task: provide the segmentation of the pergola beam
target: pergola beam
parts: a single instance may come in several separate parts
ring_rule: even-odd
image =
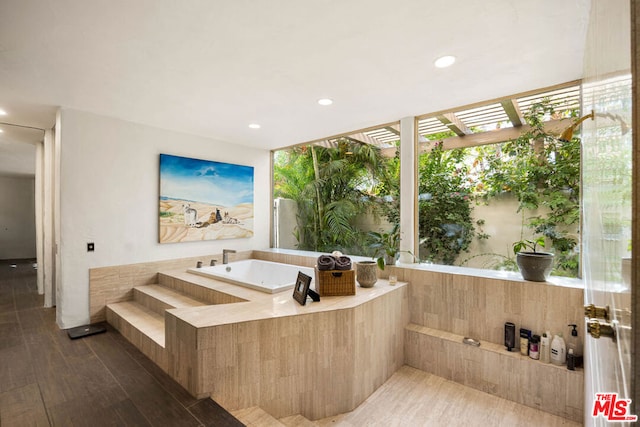
[[[530,130],[530,125],[522,125],[521,127],[515,128],[507,128],[491,131],[482,132],[461,137],[458,136],[442,139],[443,149],[447,150],[459,148],[463,148],[500,143],[518,138],[521,134]],[[546,121],[544,125],[546,131],[553,134],[559,134],[573,123],[573,119],[569,118]],[[428,152],[436,141],[419,142],[418,153]],[[381,150],[382,154],[389,157],[395,156],[396,147]]]
[[[519,127],[523,125],[523,119],[522,114],[515,99],[507,99],[500,102],[501,105],[509,119],[514,127]]]
[[[381,144],[376,140],[363,133],[357,133],[355,134],[351,134],[345,137],[347,139],[351,141],[356,143],[367,144],[375,146],[379,146]]]
[[[446,113],[441,115],[436,116],[437,119],[460,137],[467,135],[472,134],[472,132],[455,114],[451,113]]]
[[[390,132],[398,136],[400,136],[400,131],[391,126],[388,126],[383,128]]]

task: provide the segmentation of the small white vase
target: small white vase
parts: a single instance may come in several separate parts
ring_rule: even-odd
[[[361,287],[365,288],[369,288],[374,286],[377,281],[377,263],[374,261],[360,261],[356,263],[356,279]]]

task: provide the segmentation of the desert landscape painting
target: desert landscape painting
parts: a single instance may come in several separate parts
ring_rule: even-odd
[[[248,238],[253,236],[253,228],[254,172],[252,167],[206,160],[187,158],[160,153],[159,241],[161,243],[171,243],[206,240]]]

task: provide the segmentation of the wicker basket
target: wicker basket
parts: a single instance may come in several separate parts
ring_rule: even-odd
[[[320,296],[336,296],[355,295],[355,270],[318,270],[316,267],[315,272],[315,287]]]

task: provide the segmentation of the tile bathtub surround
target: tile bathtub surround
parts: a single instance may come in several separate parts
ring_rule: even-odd
[[[369,312],[363,308],[349,308],[350,313],[337,325],[334,318],[302,307],[273,319],[268,319],[281,304],[276,299],[261,308],[248,310],[257,294],[260,299],[266,294],[218,281],[212,288],[211,304],[241,303],[185,310],[176,308],[166,314],[167,333],[166,338],[168,371],[198,398],[210,394],[230,409],[259,404],[277,416],[285,416],[294,409],[316,419],[340,411],[357,399],[364,398],[396,370],[398,355],[390,355],[385,350],[382,364],[355,372],[348,359],[358,355],[356,360],[370,360],[372,344],[376,355],[380,352],[374,341],[396,342],[404,362],[418,364],[434,359],[454,364],[438,368],[436,374],[502,397],[502,385],[476,373],[494,370],[505,362],[509,372],[520,371],[513,360],[492,359],[495,355],[467,358],[468,346],[422,336],[418,339],[404,330],[391,338],[389,330],[376,323],[356,321],[358,313]],[[540,334],[545,330],[569,334],[568,323],[578,323],[580,336],[584,341],[582,289],[504,278],[480,277],[448,271],[438,271],[402,266],[389,266],[378,275],[382,279],[393,272],[401,283],[403,298],[401,314],[405,325],[436,330],[432,335],[453,334],[478,338],[485,347],[491,344],[499,348],[503,345],[504,323],[509,321]],[[581,387],[563,377],[572,378],[565,368],[543,391],[530,394],[532,384],[520,378],[511,380],[509,391],[528,405],[572,419],[582,403]],[[156,272],[168,269],[162,265],[156,265],[154,274],[151,268],[123,285],[116,286],[115,298],[123,298],[130,291],[129,282],[164,281],[166,285],[185,291],[192,284],[206,287],[211,280],[186,273],[199,257],[180,261],[181,274],[166,276]],[[265,250],[245,253],[235,259],[252,258],[312,267],[318,257]],[[545,400],[559,387],[579,400],[559,408],[545,409]],[[323,365],[303,374],[294,359],[321,347],[327,351],[313,354]],[[117,267],[95,273],[120,274],[124,277],[146,264]],[[354,347],[360,341],[367,350],[350,350],[349,357],[341,350],[348,336]],[[299,330],[312,330],[316,341],[310,342],[298,336]],[[310,375],[316,387],[321,387],[322,396],[305,388]],[[210,315],[225,319],[223,324],[209,325],[204,321]],[[327,330],[344,329],[339,333],[317,332],[317,325],[328,325]],[[560,373],[560,368],[545,367],[538,376],[548,371]],[[390,310],[375,305],[377,316]],[[338,382],[328,381],[331,372],[337,373]],[[436,369],[427,363],[418,369]],[[376,285],[372,292],[378,292],[383,286]],[[213,300],[224,295],[225,302]],[[262,335],[276,339],[265,341]],[[338,305],[331,310],[342,310]]]
[[[391,286],[382,281],[370,289],[359,288],[354,297],[328,297],[317,303],[301,306],[294,302],[289,293],[269,294],[188,273],[182,266],[178,270],[157,272],[155,280],[166,286],[193,295],[195,290],[199,299],[206,299],[212,305],[171,309],[164,313],[165,337],[158,337],[147,352],[171,376],[198,398],[211,396],[227,408],[236,409],[258,405],[279,417],[300,413],[316,419],[352,410],[373,392],[404,364],[404,329],[408,322],[408,290],[406,282]],[[130,339],[145,348],[140,335],[130,327]]]
[[[253,258],[265,261],[277,262],[282,263],[296,265],[313,268],[316,265],[317,257],[300,254],[301,255],[289,254],[283,254],[274,252],[254,250],[253,253]]]
[[[132,289],[137,286],[154,284],[158,282],[158,271],[182,268],[187,269],[195,266],[197,261],[203,261],[206,265],[210,259],[223,259],[221,254],[201,256],[144,263],[94,268],[89,269],[90,299],[90,323],[96,323],[106,320],[106,305],[111,303],[125,301],[132,299]],[[252,250],[233,254],[233,260],[248,259],[252,257]]]
[[[217,306],[209,313],[202,311],[189,313],[173,310],[167,313],[167,346],[171,376],[197,396],[208,394],[229,411],[258,406],[277,418],[300,413],[310,419],[317,419],[353,410],[404,364],[404,329],[408,321],[407,288],[404,283],[394,287],[359,289],[356,297],[329,297],[309,307],[295,309],[307,311],[294,316],[288,315],[277,316],[269,315],[256,304],[252,307],[247,303],[237,309],[251,311],[251,317],[262,316],[262,319],[198,327],[188,318],[201,319],[218,311],[222,314],[229,306]]]
[[[516,332],[521,328],[526,328],[539,335],[548,330],[553,334],[562,332],[565,339],[569,336],[570,328],[566,325],[574,323],[578,325],[578,333],[584,343],[584,329],[583,288],[566,287],[544,282],[535,282],[488,278],[413,269],[399,268],[398,279],[410,282],[410,322],[427,327],[494,343],[500,345],[504,344],[504,322],[513,322],[516,326]],[[517,334],[516,345],[520,341]]]

